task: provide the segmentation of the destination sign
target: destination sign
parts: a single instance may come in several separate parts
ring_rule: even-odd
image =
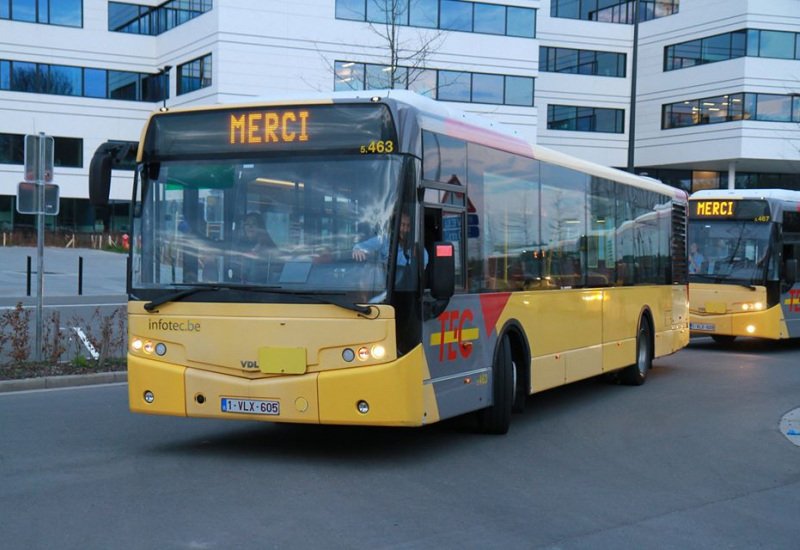
[[[277,107],[272,106],[205,110],[157,114],[152,117],[146,132],[143,150],[143,161],[246,156],[257,156],[277,152],[321,151],[350,152],[360,154],[396,151],[396,132],[389,108],[382,104],[367,103],[363,104],[336,104]]]
[[[760,200],[716,199],[691,200],[690,217],[694,219],[721,219],[742,220],[762,222],[767,222],[771,220],[769,206],[766,201]]]

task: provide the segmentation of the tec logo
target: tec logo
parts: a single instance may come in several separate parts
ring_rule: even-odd
[[[446,311],[438,317],[441,327],[441,332],[431,334],[431,345],[439,345],[439,362],[452,361],[458,358],[459,352],[462,358],[468,358],[473,350],[471,341],[479,339],[479,328],[473,325],[474,316],[470,309]]]
[[[800,312],[800,289],[790,289],[789,292],[790,298],[784,301],[787,306],[787,310],[790,312]]]

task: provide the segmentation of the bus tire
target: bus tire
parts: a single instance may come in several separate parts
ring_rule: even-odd
[[[492,386],[493,404],[489,407],[477,411],[478,423],[479,428],[483,433],[501,435],[507,433],[509,428],[514,394],[514,368],[512,358],[510,341],[508,336],[503,336],[497,347],[492,368]]]
[[[643,316],[640,321],[637,333],[636,350],[636,359],[635,363],[623,369],[620,373],[619,379],[623,384],[639,386],[645,383],[649,369],[652,367],[653,351],[653,344],[652,331],[649,320]]]
[[[711,335],[712,340],[717,343],[725,345],[733,343],[736,340],[737,336],[733,335],[720,335],[714,334],[716,335]]]

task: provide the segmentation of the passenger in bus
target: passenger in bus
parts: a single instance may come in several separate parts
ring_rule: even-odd
[[[689,253],[689,273],[692,274],[696,273],[700,273],[702,265],[705,261],[704,257],[699,251],[698,247],[696,243],[691,243]]]
[[[243,260],[242,265],[242,282],[266,282],[269,273],[272,254],[277,247],[275,243],[267,231],[264,219],[260,212],[252,211],[245,216],[242,227],[241,251]]]
[[[355,260],[361,262],[365,261],[370,253],[378,252],[380,260],[387,262],[389,255],[389,242],[388,235],[379,235],[356,244],[353,249],[352,256]],[[409,242],[409,235],[411,227],[410,215],[404,212],[401,217],[397,255],[397,266],[410,266],[414,251],[412,247],[413,243]],[[426,250],[424,252],[424,265],[427,266],[428,260],[428,254]]]

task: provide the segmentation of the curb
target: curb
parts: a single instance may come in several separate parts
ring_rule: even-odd
[[[0,381],[0,394],[19,391],[50,389],[85,386],[127,382],[127,371],[109,372],[87,374],[56,376],[52,376],[14,380],[8,380]]]

